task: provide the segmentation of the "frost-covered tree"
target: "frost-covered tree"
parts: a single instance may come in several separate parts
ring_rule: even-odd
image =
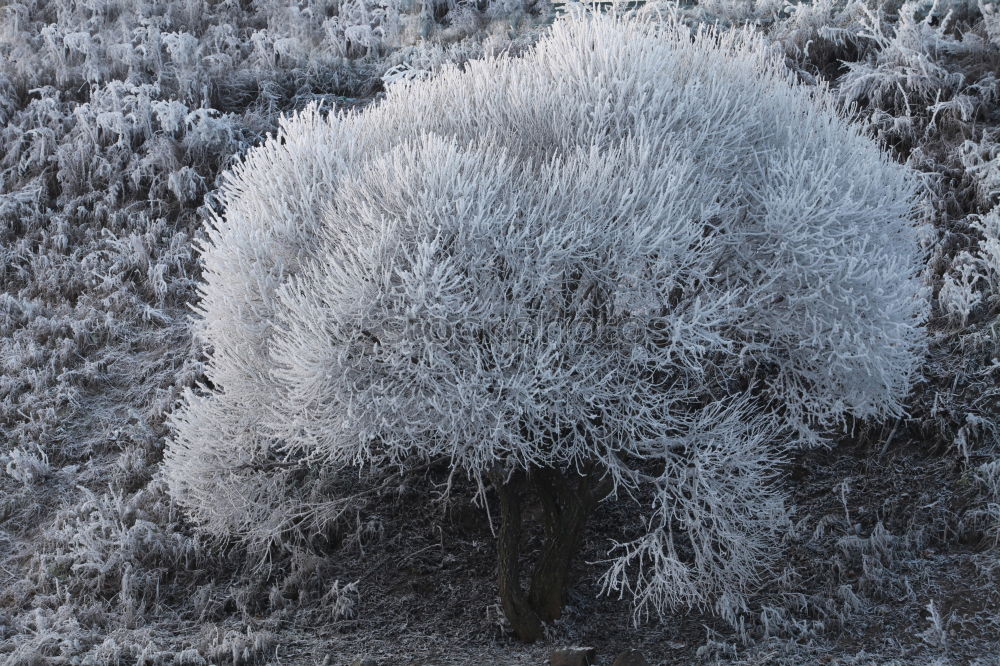
[[[200,333],[211,349],[207,385],[175,411],[164,472],[174,497],[210,532],[259,539],[322,523],[340,505],[320,490],[325,478],[347,477],[352,468],[403,469],[422,461],[442,460],[500,501],[499,582],[503,609],[518,636],[531,641],[562,612],[570,560],[580,547],[587,515],[599,501],[637,502],[638,537],[614,544],[602,582],[606,591],[634,594],[638,616],[683,607],[710,607],[733,614],[775,550],[785,510],[774,478],[786,447],[815,444],[846,419],[899,415],[922,358],[926,304],[914,218],[915,180],[838,113],[826,92],[797,85],[771,50],[749,32],[691,31],[681,25],[605,17],[563,19],[528,55],[480,60],[425,80],[397,83],[378,107],[323,118],[312,108],[284,122],[278,135],[248,154],[223,182],[224,215],[212,220],[204,248]],[[518,548],[523,502],[540,502],[545,537],[527,590],[522,589]]]

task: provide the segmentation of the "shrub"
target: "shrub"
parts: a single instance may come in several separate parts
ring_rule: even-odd
[[[204,246],[200,331],[212,350],[206,386],[176,410],[164,468],[173,495],[210,533],[276,540],[343,507],[319,489],[354,468],[403,469],[417,461],[442,460],[500,498],[500,600],[518,636],[531,640],[561,612],[571,558],[581,544],[587,514],[601,499],[655,497],[637,538],[614,546],[603,588],[636,596],[637,615],[687,606],[733,612],[775,551],[785,510],[774,478],[786,447],[816,444],[847,419],[899,416],[923,355],[926,303],[914,216],[915,180],[837,112],[825,91],[797,86],[776,56],[749,32],[691,31],[678,24],[605,17],[563,19],[527,56],[490,58],[446,70],[429,80],[396,83],[379,106],[323,119],[313,108],[283,122],[281,130],[230,172],[221,188],[226,214],[213,220]],[[534,496],[541,504],[546,537],[527,593],[520,586],[517,547],[522,504]]]

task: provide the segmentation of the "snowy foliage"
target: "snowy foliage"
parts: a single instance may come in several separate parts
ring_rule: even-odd
[[[486,473],[552,468],[573,472],[595,464],[613,483],[615,497],[654,491],[645,537],[616,546],[605,589],[634,591],[639,613],[713,604],[728,613],[777,548],[774,533],[782,523],[781,493],[771,483],[786,444],[814,444],[845,419],[898,416],[921,363],[926,305],[914,217],[916,181],[837,113],[827,92],[796,86],[766,44],[747,32],[689,31],[680,25],[594,17],[563,20],[527,56],[484,60],[445,70],[429,81],[398,82],[379,106],[358,113],[323,117],[312,108],[284,122],[280,133],[252,152],[223,181],[224,216],[214,218],[204,248],[200,331],[211,348],[207,389],[190,393],[172,421],[177,435],[168,448],[164,469],[174,497],[208,530],[259,539],[258,521],[270,529],[302,500],[279,494],[299,466],[324,475],[351,475],[350,467],[389,469],[440,458],[481,485]]]

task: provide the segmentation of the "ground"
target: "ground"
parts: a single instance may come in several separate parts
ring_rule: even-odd
[[[172,503],[157,475],[168,431],[164,419],[182,391],[202,379],[206,350],[193,346],[188,320],[199,277],[197,246],[221,172],[275,128],[279,115],[319,101],[329,109],[376,105],[394,67],[427,76],[446,62],[527,47],[550,18],[532,2],[519,14],[503,3],[436,3],[433,26],[409,11],[397,27],[377,6],[357,2],[344,10],[326,0],[293,3],[0,0],[0,467],[0,653],[4,664],[349,664],[366,655],[383,664],[542,664],[555,647],[593,645],[604,665],[625,649],[639,649],[651,664],[1000,664],[999,499],[989,490],[997,438],[1000,262],[989,272],[985,253],[995,239],[980,223],[1000,201],[999,23],[992,5],[956,0],[937,2],[753,3],[723,0],[682,4],[688,21],[754,26],[784,53],[793,74],[809,84],[824,80],[890,154],[927,174],[928,276],[933,307],[931,356],[905,421],[854,425],[824,447],[794,454],[783,477],[793,508],[777,570],[764,577],[746,610],[725,620],[709,609],[679,611],[667,620],[633,622],[630,601],[599,595],[600,562],[636,516],[629,503],[603,503],[592,517],[564,617],[534,646],[518,643],[505,626],[496,592],[496,508],[474,505],[471,484],[459,482],[446,506],[433,500],[442,469],[386,481],[352,529],[310,549],[249,555],[237,544],[208,541]],[[958,285],[965,266],[976,266],[972,281]]]

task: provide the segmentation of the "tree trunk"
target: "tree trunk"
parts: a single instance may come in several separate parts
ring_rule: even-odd
[[[589,476],[580,476],[572,473],[565,475],[555,470],[539,470],[535,475],[535,486],[542,504],[543,512],[544,544],[533,573],[529,593],[529,602],[543,622],[550,622],[560,618],[568,588],[571,561],[581,548],[587,519],[596,502],[592,480]]]
[[[500,501],[501,519],[498,548],[499,593],[503,610],[517,637],[526,642],[533,642],[543,637],[542,624],[537,614],[531,607],[521,588],[519,558],[520,554],[521,512],[522,495],[526,487],[524,481],[516,475],[509,480],[496,479],[495,484]]]
[[[509,479],[493,477],[501,507],[501,524],[498,542],[500,598],[503,609],[516,635],[522,640],[532,643],[542,637],[542,623],[554,621],[561,616],[569,583],[570,565],[582,543],[587,518],[599,499],[599,489],[592,476],[550,469],[536,470],[529,473],[519,472]],[[522,521],[521,506],[529,489],[533,490],[540,500],[543,513],[543,545],[533,570],[528,595],[521,588],[519,562]]]

